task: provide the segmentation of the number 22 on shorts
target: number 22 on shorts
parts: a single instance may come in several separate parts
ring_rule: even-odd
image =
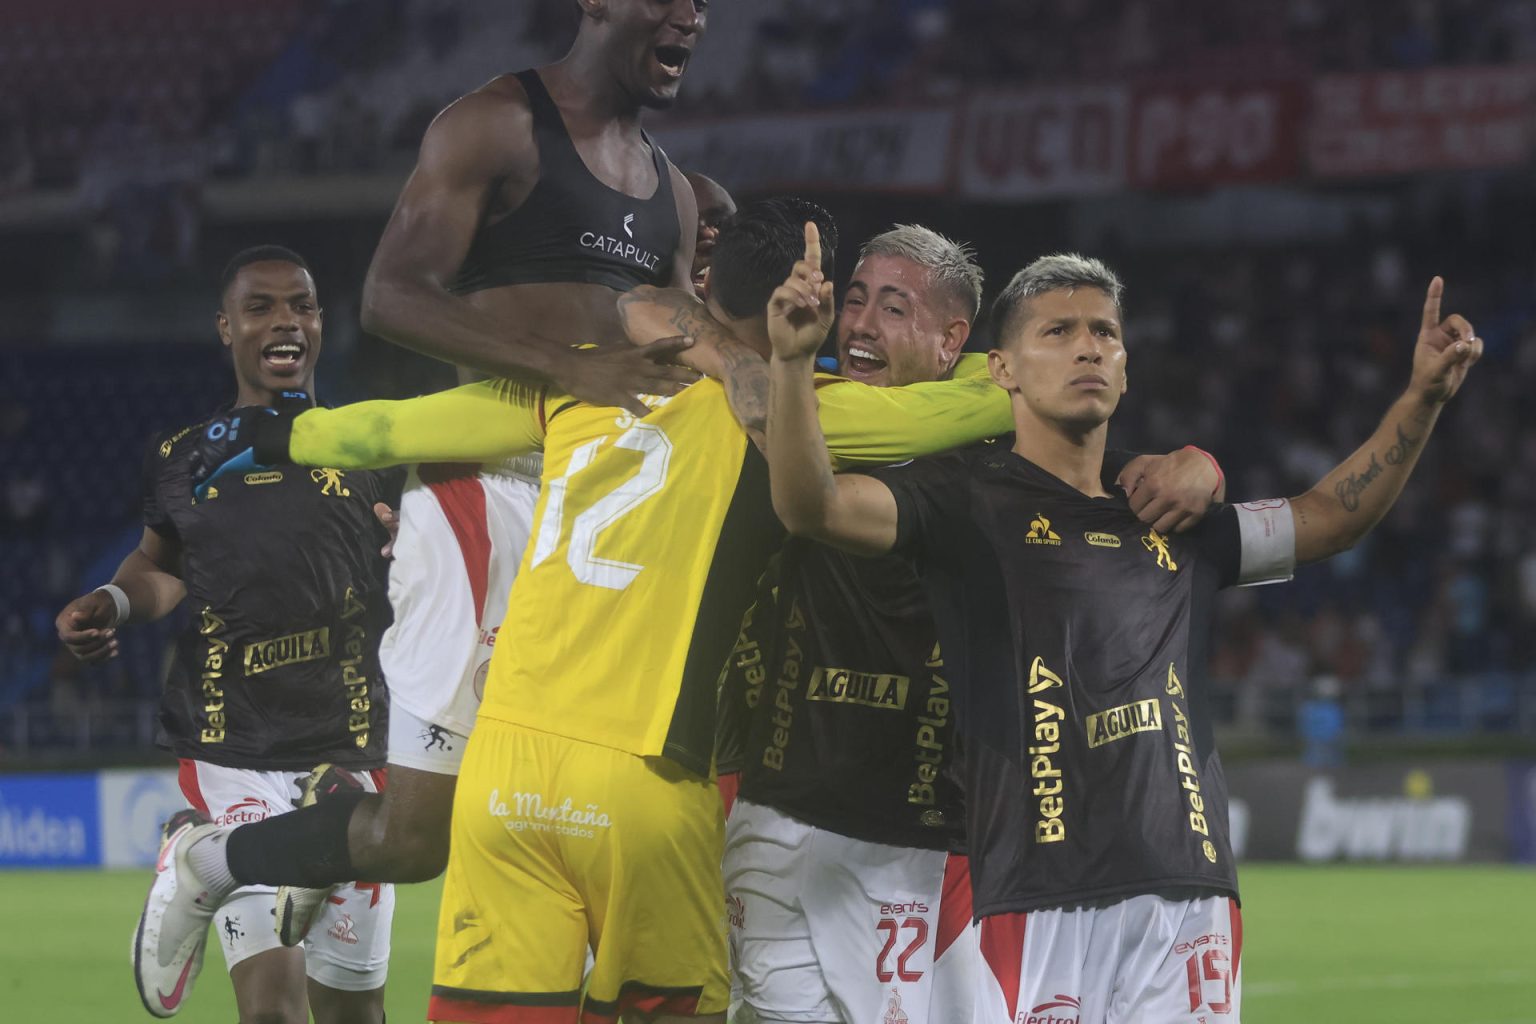
[[[896,978],[903,982],[916,982],[922,978],[924,971],[910,969],[909,960],[923,947],[928,935],[928,923],[923,917],[909,916],[899,921],[891,917],[880,918],[876,926],[877,931],[884,934],[884,942],[876,962],[876,976],[880,982],[887,983]],[[902,932],[913,932],[913,936],[896,958],[893,966],[890,959]]]

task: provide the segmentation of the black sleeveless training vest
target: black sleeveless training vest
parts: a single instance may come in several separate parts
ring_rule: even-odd
[[[661,148],[645,133],[659,181],[651,197],[639,200],[607,186],[589,171],[566,130],[563,118],[535,70],[516,73],[529,98],[539,159],[539,179],[525,201],[500,221],[480,228],[450,289],[460,294],[513,284],[544,282],[588,282],[626,291],[641,284],[668,285],[680,233],[668,162]]]

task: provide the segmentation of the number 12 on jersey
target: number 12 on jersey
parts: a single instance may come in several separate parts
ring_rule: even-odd
[[[673,445],[662,429],[654,424],[637,423],[612,441],[613,447],[641,453],[640,468],[573,516],[565,559],[579,583],[620,591],[626,589],[645,567],[640,564],[594,556],[594,549],[602,532],[660,491],[666,483]],[[598,438],[575,448],[563,475],[549,480],[544,510],[534,534],[530,566],[539,566],[557,551],[563,534],[566,498],[571,480],[590,468],[607,438]]]

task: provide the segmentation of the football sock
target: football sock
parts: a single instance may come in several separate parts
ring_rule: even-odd
[[[316,804],[239,827],[231,832],[226,845],[229,873],[242,884],[288,885],[319,888],[353,880],[355,875],[348,845],[348,825],[356,806],[367,794],[361,791],[340,791]]]
[[[187,858],[189,865],[207,890],[220,900],[239,885],[231,873],[227,863],[225,845],[231,830],[224,829],[211,832],[197,839],[187,850]]]

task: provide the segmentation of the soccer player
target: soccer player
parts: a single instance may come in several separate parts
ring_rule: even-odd
[[[687,172],[685,176],[692,188],[698,211],[698,222],[692,271],[692,282],[696,295],[702,300],[704,296],[708,270],[721,226],[737,209],[735,201],[719,183],[699,172]]]
[[[607,1020],[626,1012],[720,1020],[726,999],[721,810],[711,777],[717,678],[761,569],[784,536],[768,502],[764,463],[734,415],[721,383],[701,381],[640,417],[502,379],[403,402],[375,402],[260,421],[254,458],[362,466],[417,460],[502,457],[542,447],[547,460],[535,531],[513,590],[455,800],[450,861],[440,922],[432,1018],[493,1022],[539,1006],[550,1020]],[[989,380],[975,377],[885,390],[823,377],[822,414],[840,465],[879,464],[985,437],[1007,426],[1007,399]],[[712,343],[712,323],[759,360],[767,351],[765,302],[801,253],[801,224],[809,217],[829,226],[824,211],[781,199],[750,204],[720,233],[706,314],[679,312],[700,347]],[[582,966],[589,942],[596,954],[582,1004]],[[244,434],[226,453],[252,443]],[[820,272],[831,275],[830,247]]]
[[[625,342],[614,298],[639,284],[689,286],[697,221],[691,186],[639,126],[644,109],[669,106],[706,22],[700,0],[581,0],[581,25],[569,55],[548,67],[501,76],[449,106],[432,124],[370,267],[364,294],[363,325],[375,334],[474,371],[551,382],[567,394],[644,413],[638,393],[673,394],[693,373],[658,363],[676,352],[674,344],[639,350]],[[275,924],[286,945],[301,940],[336,881],[355,877],[406,882],[435,878],[446,864],[453,789],[517,568],[531,528],[540,465],[536,456],[461,464],[424,464],[411,470],[404,490],[389,580],[394,619],[380,652],[394,702],[389,746],[390,786],[380,797],[345,790],[294,817],[236,830],[227,837],[227,868],[239,881],[281,884]],[[618,346],[589,352],[572,343],[607,341]]]
[[[365,791],[376,791],[382,781],[388,696],[380,676],[377,649],[388,615],[373,503],[393,499],[400,482],[379,473],[285,467],[230,475],[201,504],[188,501],[189,481],[205,435],[199,424],[158,439],[145,458],[144,536],[109,584],[70,603],[58,616],[60,638],[80,657],[92,660],[112,654],[118,626],[163,618],[188,599],[194,615],[177,643],[159,717],[166,742],[179,758],[181,787],[190,805],[217,823],[252,821],[288,812],[302,798],[304,778],[321,762],[344,768]],[[305,949],[281,949],[271,927],[271,888],[240,887],[219,907],[219,934],[242,1021],[322,1021],[381,1021],[394,893],[388,885],[346,886],[327,906]],[[272,408],[286,391],[312,392],[323,324],[315,286],[304,260],[287,249],[266,245],[236,254],[223,274],[217,332],[232,354],[239,409]],[[185,815],[162,847],[155,881],[136,932],[133,963],[140,996],[149,1013],[166,1018],[181,1009],[194,984],[214,907],[197,888],[178,886],[170,864],[185,865],[192,824]]]
[[[1016,432],[1012,450],[983,446],[872,475],[831,473],[816,417],[811,362],[818,344],[814,260],[804,261],[769,309],[774,348],[767,448],[775,506],[792,531],[870,555],[900,550],[914,557],[931,596],[965,742],[967,817],[982,967],[977,973],[977,1019],[988,1024],[1045,1016],[1098,1021],[1193,1022],[1239,1016],[1241,929],[1223,778],[1204,704],[1214,594],[1223,586],[1289,577],[1293,566],[1344,551],[1379,521],[1399,494],[1441,411],[1482,351],[1469,323],[1459,315],[1440,319],[1441,280],[1430,284],[1408,387],[1366,444],[1303,496],[1219,508],[1191,532],[1174,538],[1141,522],[1101,481],[1107,423],[1127,386],[1119,280],[1098,261],[1053,255],[1016,274],[993,306],[998,346],[988,354],[993,377],[1010,395]]]
[[[862,559],[808,540],[790,539],[778,557],[777,603],[759,604],[744,630],[722,693],[722,718],[749,718],[739,798],[728,820],[724,868],[733,950],[745,1001],[762,1021],[878,1021],[894,1007],[912,1024],[960,1024],[971,1017],[975,947],[964,845],[964,811],[956,761],[953,700],[931,613],[914,569],[898,556]],[[981,302],[982,272],[965,248],[922,226],[902,225],[868,240],[855,267],[834,330],[842,375],[879,387],[947,378],[958,360]],[[1190,450],[1134,467],[1144,522],[1154,522],[1177,507],[1203,512],[1219,482],[1205,455]],[[740,724],[727,720],[722,734],[739,732]]]

